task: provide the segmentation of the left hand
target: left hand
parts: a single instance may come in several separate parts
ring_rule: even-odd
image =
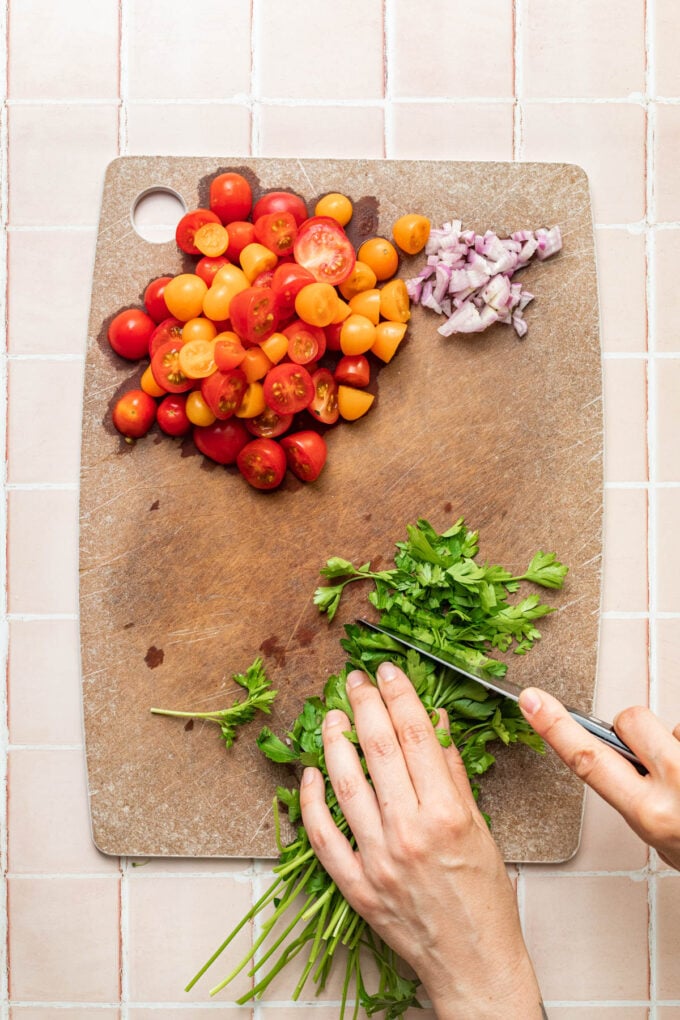
[[[377,688],[360,670],[348,674],[347,686],[357,732],[373,784],[366,781],[356,749],[344,735],[351,725],[342,711],[329,710],[324,722],[323,739],[328,772],[340,805],[356,841],[356,851],[336,826],[327,807],[322,776],[317,769],[306,769],[301,788],[302,819],[317,856],[353,908],[418,974],[440,1019],[473,1017],[477,1020],[532,1020],[543,1016],[539,987],[522,937],[515,895],[499,851],[475,803],[462,760],[454,746],[442,749],[431,721],[406,674],[390,663],[379,666]],[[449,725],[443,713],[439,725]]]

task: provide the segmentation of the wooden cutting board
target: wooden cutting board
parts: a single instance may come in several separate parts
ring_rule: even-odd
[[[366,589],[354,587],[331,626],[311,603],[320,568],[331,554],[387,566],[407,524],[425,516],[441,531],[459,516],[481,533],[481,558],[521,573],[536,549],[552,550],[571,567],[565,590],[543,596],[560,610],[542,623],[543,639],[528,656],[511,658],[511,678],[522,684],[537,683],[585,709],[593,706],[600,599],[602,503],[602,443],[601,371],[592,219],[587,178],[576,165],[544,164],[123,157],[109,165],[104,187],[94,273],[84,392],[80,521],[80,599],[84,717],[93,839],[104,853],[126,855],[276,857],[271,801],[277,783],[291,783],[290,773],[263,760],[254,742],[265,717],[251,723],[228,753],[216,727],[151,716],[151,706],[202,711],[230,704],[237,690],[230,678],[261,654],[279,695],[269,724],[280,735],[291,725],[307,695],[320,694],[327,676],[343,667],[342,626],[365,608]],[[305,196],[311,209],[325,191],[343,191],[357,203],[350,232],[355,242],[377,233],[390,236],[393,220],[405,211],[425,213],[435,225],[458,217],[466,228],[500,232],[559,224],[565,245],[560,255],[522,271],[522,282],[536,296],[525,312],[530,331],[523,341],[501,324],[478,336],[441,338],[435,313],[417,308],[397,357],[379,372],[377,400],[367,417],[330,433],[328,466],[317,483],[306,487],[292,478],[277,493],[256,493],[236,473],[192,454],[191,444],[152,433],[131,448],[110,425],[110,410],[117,396],[139,378],[142,370],[114,356],[105,338],[109,320],[125,306],[139,305],[149,280],[193,266],[172,243],[152,244],[137,235],[130,215],[138,197],[152,187],[174,190],[189,208],[207,204],[209,179],[228,168],[248,174],[255,192],[286,188]],[[573,856],[580,838],[583,790],[554,757],[510,748],[483,782],[483,803],[507,861],[556,862]],[[412,275],[423,258],[403,259],[401,275]]]

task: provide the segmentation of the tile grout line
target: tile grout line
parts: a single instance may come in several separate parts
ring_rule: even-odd
[[[394,135],[393,126],[393,115],[394,101],[392,93],[392,58],[394,33],[391,16],[392,5],[389,0],[383,0],[383,135],[383,158],[391,158],[394,151],[393,139]]]
[[[9,186],[8,182],[9,150],[8,98],[9,92],[9,4],[4,4],[0,13],[0,39],[2,43],[2,106],[0,114],[0,229],[2,248],[0,255],[0,292],[4,297],[4,309],[0,322],[0,348],[2,363],[0,369],[0,414],[2,434],[1,443],[3,491],[0,519],[4,536],[1,553],[3,582],[1,600],[0,644],[3,667],[0,718],[0,785],[2,789],[0,812],[0,866],[2,873],[0,892],[0,970],[2,974],[0,989],[0,1019],[5,1020],[9,1015],[9,973],[10,967],[8,878],[8,756],[9,734],[8,673],[8,590],[7,551],[8,547],[7,506],[8,496],[6,488],[7,470],[8,377],[7,373],[8,325],[8,264]]]
[[[513,160],[519,161],[522,157],[523,147],[523,96],[522,35],[521,0],[513,0],[512,9],[512,60],[513,80],[512,84],[513,92]]]

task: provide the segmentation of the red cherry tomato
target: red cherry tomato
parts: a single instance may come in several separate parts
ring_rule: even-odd
[[[234,330],[247,344],[255,344],[267,338],[276,330],[278,323],[278,317],[275,312],[273,291],[266,287],[251,287],[234,295],[231,300],[229,307],[229,316]]]
[[[340,358],[334,372],[334,377],[337,383],[351,386],[361,388],[368,386],[370,379],[370,364],[367,358],[363,354],[357,355],[347,355]]]
[[[326,348],[326,338],[323,328],[310,325],[297,318],[296,320],[284,329],[283,333],[288,339],[288,356],[291,361],[299,365],[309,365],[322,357]]]
[[[255,241],[255,231],[254,224],[248,221],[236,221],[228,223],[229,244],[225,253],[226,258],[233,263],[240,266],[240,255],[244,248]]]
[[[159,386],[169,393],[181,393],[190,390],[194,384],[194,380],[190,379],[182,372],[179,362],[179,351],[183,345],[181,341],[171,340],[158,347],[151,360],[151,369],[153,377]]]
[[[282,211],[269,213],[260,216],[255,222],[255,235],[257,240],[272,251],[278,256],[283,256],[289,254],[293,251],[294,242],[297,235],[297,223],[292,212]]]
[[[206,403],[217,419],[224,420],[230,418],[241,405],[245,391],[248,385],[245,373],[239,368],[233,368],[226,372],[217,371],[201,381],[201,393]]]
[[[305,367],[294,363],[287,362],[276,365],[270,369],[263,381],[263,391],[266,404],[276,413],[280,415],[294,414],[305,409],[309,404],[314,395],[314,387],[310,373]]]
[[[193,432],[193,440],[196,446],[201,453],[220,464],[234,464],[242,448],[249,442],[251,437],[241,420],[236,418],[231,418],[225,422],[219,420],[208,426],[195,426]]]
[[[334,323],[324,328],[327,344],[327,349],[331,351],[341,351],[341,344],[340,339],[342,327],[342,322],[338,323]]]
[[[171,340],[182,342],[182,337],[183,323],[179,320],[173,317],[169,317],[159,323],[149,339],[148,348],[148,354],[151,359],[158,348],[165,343]]]
[[[250,213],[252,204],[252,191],[249,183],[242,175],[234,172],[225,172],[212,179],[209,190],[209,205],[211,210],[216,213],[223,224],[227,225],[235,221],[244,221]]]
[[[242,345],[238,336],[234,332],[227,331],[217,335],[214,347],[214,359],[218,370],[225,372],[233,368],[238,367],[245,358],[246,350]]]
[[[195,269],[195,273],[210,287],[218,270],[231,261],[225,255],[213,257],[203,256],[196,264]]]
[[[186,402],[187,398],[185,394],[169,394],[161,400],[157,410],[157,419],[159,427],[166,434],[175,437],[183,436],[189,432],[192,426],[186,412]]]
[[[133,389],[124,394],[117,402],[112,413],[113,424],[122,435],[129,439],[136,439],[146,435],[156,419],[156,402],[150,395],[140,389]]]
[[[147,312],[156,323],[160,323],[164,319],[170,316],[163,296],[163,292],[167,283],[173,278],[169,276],[164,276],[151,281],[144,292],[144,302]]]
[[[113,350],[120,356],[128,360],[136,361],[147,355],[149,340],[156,326],[154,320],[145,312],[139,309],[131,308],[123,311],[116,315],[110,324],[108,330],[108,340]]]
[[[261,216],[273,213],[291,212],[298,226],[308,218],[309,214],[304,200],[299,196],[291,192],[283,191],[271,191],[261,196],[253,206],[252,215],[253,222],[257,221]]]
[[[252,283],[252,287],[270,287],[273,279],[274,270],[272,269],[261,271],[253,280]]]
[[[271,490],[279,486],[283,480],[286,469],[286,455],[280,445],[276,440],[265,438],[256,438],[247,443],[238,454],[237,465],[241,473],[250,485],[260,490]]]
[[[337,221],[329,217],[312,217],[300,226],[294,246],[295,261],[310,271],[317,281],[338,285],[347,279],[352,273],[356,260],[356,254],[353,246],[343,229]]]
[[[257,437],[268,438],[275,438],[284,434],[291,426],[294,418],[293,414],[280,415],[268,407],[261,414],[244,421],[248,431],[253,435]]]
[[[327,448],[325,440],[319,433],[310,430],[291,434],[282,438],[280,443],[285,453],[288,468],[301,480],[307,482],[315,481],[319,476],[325,464],[327,457]]]
[[[220,223],[219,215],[209,209],[199,208],[184,214],[177,224],[175,237],[178,247],[187,254],[196,255],[202,255],[199,249],[195,246],[194,239],[196,233],[200,227],[207,223],[215,222]]]
[[[336,424],[339,416],[338,401],[338,385],[329,369],[325,368],[320,368],[311,374],[315,392],[308,409],[315,419],[326,425]]]
[[[295,299],[300,290],[307,284],[316,281],[311,273],[294,262],[279,264],[274,270],[271,284],[275,297],[275,307],[281,321],[294,314]]]

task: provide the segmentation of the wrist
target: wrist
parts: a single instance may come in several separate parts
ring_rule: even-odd
[[[506,1020],[547,1020],[539,986],[530,960],[527,956],[510,969],[494,973],[487,970],[483,979],[477,975],[448,973],[443,981],[441,975],[428,981],[423,979],[423,985],[438,1020],[468,1020],[472,1015],[477,1020],[497,1020],[501,1016]]]

